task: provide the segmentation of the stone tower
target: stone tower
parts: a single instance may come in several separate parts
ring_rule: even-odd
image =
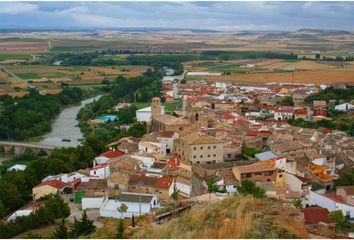
[[[154,97],[153,99],[152,97],[151,106],[151,113],[152,119],[156,119],[155,118],[160,116],[161,114],[161,101],[159,97]]]

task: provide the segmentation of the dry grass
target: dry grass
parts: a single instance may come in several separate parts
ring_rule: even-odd
[[[162,225],[156,225],[144,231],[137,232],[133,237],[136,238],[239,238],[245,235],[252,225],[255,203],[258,201],[250,197],[244,198],[228,198],[223,201],[209,204],[204,208],[194,208],[188,213],[180,217]]]
[[[266,199],[261,200],[250,197],[229,197],[222,201],[208,204],[202,208],[194,207],[187,213],[175,219],[161,225],[152,224],[147,228],[136,232],[132,237],[137,238],[204,238],[256,238],[260,237],[267,238],[292,238],[297,237],[308,238],[309,236],[301,220],[298,216],[298,209],[282,207],[282,203],[276,200]],[[279,213],[274,215],[270,214],[275,208]]]

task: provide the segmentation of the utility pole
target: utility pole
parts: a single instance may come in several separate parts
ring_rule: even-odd
[[[139,216],[141,216],[141,192],[139,192]]]

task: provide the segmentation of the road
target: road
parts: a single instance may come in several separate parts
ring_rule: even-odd
[[[205,193],[205,186],[204,188],[202,180],[197,176],[198,175],[193,174],[192,177],[192,192],[191,197],[197,196],[202,194]]]

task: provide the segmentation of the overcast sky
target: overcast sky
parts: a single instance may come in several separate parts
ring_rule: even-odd
[[[295,30],[304,28],[340,29],[354,31],[354,2],[173,2],[168,2],[0,2],[0,27],[10,28],[15,26],[26,27],[60,27],[64,28],[71,27],[147,27],[182,28],[225,30]]]

